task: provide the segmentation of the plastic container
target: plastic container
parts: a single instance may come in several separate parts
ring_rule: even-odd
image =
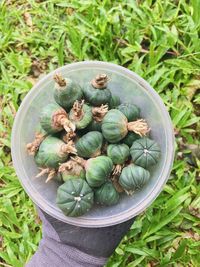
[[[86,61],[67,65],[52,72],[40,80],[27,95],[23,101],[17,113],[12,132],[12,155],[14,167],[23,187],[34,203],[47,213],[56,218],[64,222],[83,227],[105,227],[123,222],[137,215],[146,209],[160,193],[169,176],[173,162],[174,154],[174,136],[171,121],[168,113],[160,97],[148,83],[136,74],[127,69],[117,65],[109,63],[96,61]],[[161,148],[161,157],[159,163],[151,169],[151,179],[141,191],[136,192],[133,196],[129,197],[123,194],[118,205],[108,207],[94,207],[90,212],[83,216],[75,218],[65,216],[56,205],[55,201],[58,184],[51,180],[47,185],[45,182],[45,177],[39,178],[34,178],[38,172],[38,169],[34,162],[33,157],[29,156],[26,151],[26,144],[32,141],[34,137],[35,130],[39,121],[40,110],[48,103],[53,100],[53,89],[54,85],[53,76],[56,72],[62,73],[62,75],[74,79],[81,84],[88,82],[97,74],[102,73],[106,73],[110,78],[109,86],[113,94],[117,95],[121,98],[122,102],[132,102],[141,108],[141,116],[146,119],[151,128],[151,137],[158,142]]]

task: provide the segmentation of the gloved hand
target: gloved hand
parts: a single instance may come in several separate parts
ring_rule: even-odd
[[[38,249],[26,267],[98,267],[103,266],[111,255],[131,226],[135,218],[133,218],[123,223],[109,227],[99,228],[86,228],[70,225],[57,220],[38,208],[38,212],[43,224],[42,232],[43,236]]]

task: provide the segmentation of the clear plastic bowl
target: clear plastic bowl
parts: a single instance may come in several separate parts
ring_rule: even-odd
[[[67,65],[52,72],[40,80],[27,95],[23,101],[17,113],[12,132],[12,156],[14,167],[23,187],[34,203],[47,213],[61,221],[75,225],[85,227],[105,227],[123,222],[137,215],[146,209],[160,193],[170,174],[174,156],[174,138],[172,124],[168,113],[160,97],[148,83],[132,71],[117,65],[110,63],[95,61],[86,61]],[[47,184],[45,182],[45,176],[41,178],[34,178],[38,172],[38,169],[34,162],[33,157],[29,156],[26,151],[26,144],[33,140],[35,131],[39,121],[39,115],[42,108],[51,101],[53,101],[53,90],[54,86],[53,75],[57,72],[62,73],[63,76],[71,78],[82,84],[91,80],[96,74],[105,73],[110,77],[109,87],[111,88],[112,93],[120,97],[122,102],[130,102],[139,106],[141,110],[141,116],[146,119],[151,128],[151,137],[158,142],[161,148],[161,157],[159,163],[151,169],[151,176],[150,180],[141,191],[139,191],[130,197],[123,194],[118,205],[107,207],[102,207],[96,206],[84,216],[75,218],[65,216],[57,206],[55,202],[58,183],[51,181]]]

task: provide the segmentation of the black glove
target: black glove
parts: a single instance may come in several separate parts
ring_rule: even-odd
[[[109,227],[97,228],[87,228],[70,225],[62,222],[54,218],[42,211],[38,209],[39,214],[43,224],[43,237],[40,243],[38,250],[27,265],[27,267],[47,267],[45,266],[54,267],[58,266],[61,267],[92,267],[103,266],[111,255],[131,226],[135,218],[133,218],[123,223]]]

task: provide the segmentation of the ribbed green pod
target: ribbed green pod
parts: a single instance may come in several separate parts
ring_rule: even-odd
[[[125,144],[109,144],[107,148],[107,154],[111,159],[114,164],[124,164],[125,162],[128,158],[130,154],[129,149],[129,147]]]
[[[115,188],[109,180],[108,182],[104,183],[101,187],[97,188],[94,193],[95,198],[95,202],[98,204],[109,206],[117,204],[119,201],[119,194],[116,190]]]
[[[103,135],[108,142],[112,143],[116,143],[118,142],[126,136],[128,132],[127,125],[127,119],[123,113],[116,109],[112,109],[111,111],[110,109],[103,119],[102,124],[102,131]]]
[[[155,141],[145,137],[133,142],[133,143],[130,149],[130,153],[133,161],[136,165],[143,166],[141,167],[147,168],[154,165],[158,162],[160,155],[160,149],[158,145]]]
[[[149,171],[148,171],[143,168],[139,166],[133,165],[135,164],[131,164],[124,168],[123,169],[119,178],[119,183],[125,190],[129,191],[133,191],[141,189],[144,185],[146,183],[147,183],[150,177],[150,175]]]
[[[78,140],[75,145],[76,147],[78,156],[85,158],[88,158],[95,157],[101,154],[101,149],[103,142],[103,137],[101,133],[97,131],[91,131],[93,132],[88,132],[88,133],[84,135],[79,139]]]
[[[58,206],[66,216],[76,217],[84,214],[90,210],[93,204],[94,200],[94,194],[92,190],[86,182],[82,179],[69,179],[63,184],[58,188],[56,202]]]
[[[86,171],[86,179],[88,183],[91,187],[96,187],[100,186],[105,182],[106,182],[108,178],[109,178],[113,168],[113,164],[111,159],[109,157],[105,156],[97,156],[99,157],[89,159],[87,162],[85,167]]]

